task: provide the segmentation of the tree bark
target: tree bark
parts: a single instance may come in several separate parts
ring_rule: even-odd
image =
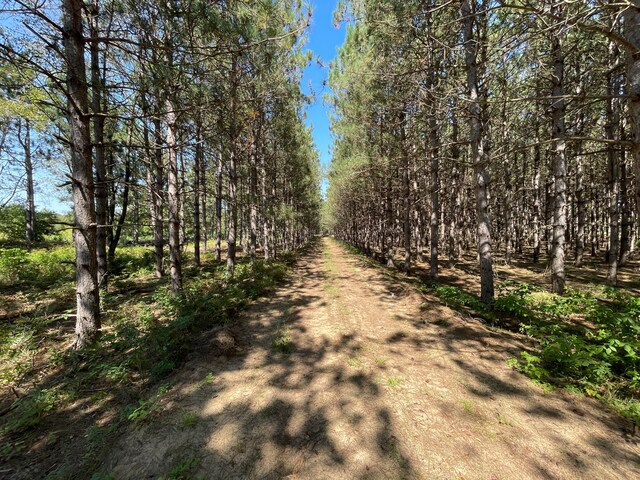
[[[102,94],[103,90],[100,66],[100,44],[96,42],[89,42],[90,54],[91,90],[92,94],[91,103],[91,108],[93,116],[93,138],[95,165],[95,205],[97,226],[97,243],[98,283],[101,288],[107,289],[108,274],[107,229],[109,208],[107,186],[107,174],[104,143],[104,127],[105,119],[102,106]],[[100,36],[98,21],[99,15],[99,7],[98,0],[91,0],[91,4],[89,20],[89,27],[90,35],[95,38]]]
[[[640,0],[630,0],[629,5],[624,8],[623,18],[624,32],[625,38],[629,45],[633,46],[633,49],[627,49],[626,62],[626,92],[628,96],[628,104],[631,132],[630,139],[632,143],[631,154],[635,179],[635,190],[636,212],[640,212]]]
[[[432,106],[429,119],[430,168],[430,195],[431,205],[430,228],[430,279],[435,282],[438,278],[438,274],[439,234],[438,235],[440,214],[441,211],[439,193],[439,174],[440,164],[438,134],[436,115],[437,111],[433,94],[431,100]]]
[[[63,24],[63,41],[67,79],[69,138],[71,149],[71,156],[74,223],[73,235],[75,248],[77,313],[75,329],[74,348],[79,349],[91,344],[97,338],[100,328],[99,295],[97,275],[96,240],[96,217],[94,201],[93,167],[89,117],[88,94],[84,55],[83,20],[83,3],[79,0],[62,0]]]
[[[555,29],[551,29],[551,52],[553,65],[552,78],[552,135],[555,145],[555,150],[553,160],[554,190],[554,216],[551,261],[553,292],[562,295],[565,289],[565,233],[567,221],[566,216],[566,158],[565,105],[563,88],[564,72],[564,55],[562,49],[560,32]],[[551,16],[555,18],[564,15],[561,3],[554,0],[551,6]]]
[[[197,267],[201,267],[200,248],[201,239],[200,190],[200,185],[202,164],[203,152],[203,140],[201,134],[201,127],[199,122],[198,124],[196,134],[196,139],[194,165],[194,195],[193,199],[194,217],[194,261]]]
[[[33,163],[31,147],[31,127],[29,119],[24,119],[24,139],[20,138],[20,132],[18,136],[24,152],[24,160],[26,187],[25,227],[25,238],[28,245],[30,246],[36,241],[35,194],[33,175]]]
[[[176,117],[173,104],[168,98],[165,103],[166,109],[165,117],[167,126],[166,137],[166,141],[168,161],[168,194],[169,228],[170,270],[172,291],[176,293],[182,291],[182,263],[180,245],[180,217],[179,213],[178,166],[176,135]]]
[[[480,266],[481,288],[481,301],[489,306],[494,302],[494,284],[491,245],[491,227],[489,213],[489,198],[488,193],[490,178],[484,147],[484,130],[482,122],[482,103],[484,99],[484,94],[481,95],[478,85],[478,67],[477,63],[478,43],[474,36],[473,30],[477,20],[476,8],[472,8],[472,0],[464,0],[462,4],[463,39],[469,100],[469,121],[471,152],[471,162],[474,167],[476,194],[477,241]]]
[[[229,137],[229,153],[228,176],[229,181],[228,190],[228,204],[229,208],[227,246],[227,268],[226,272],[228,277],[233,277],[236,263],[236,248],[238,224],[238,208],[237,189],[238,185],[237,166],[238,159],[236,131],[237,81],[237,57],[233,56],[230,79],[231,87],[231,99]]]
[[[223,164],[222,155],[218,153],[217,168],[216,166],[215,197],[215,229],[216,239],[215,254],[216,262],[221,262],[222,236],[222,174]]]
[[[251,263],[255,263],[256,259],[257,234],[258,226],[257,192],[257,171],[258,139],[254,137],[251,155],[250,174],[250,218],[249,253]]]
[[[619,171],[619,156],[618,152],[619,146],[610,142],[607,147],[608,173],[608,199],[609,221],[609,239],[607,284],[611,286],[617,286],[617,278],[619,247],[619,225],[620,221],[619,208],[619,192],[620,188]],[[612,142],[618,140],[620,117],[617,102],[612,96],[619,93],[618,83],[615,73],[609,73],[607,80],[609,97],[606,110],[607,121],[605,127],[605,137]],[[610,60],[614,63],[617,56],[617,50],[614,44],[610,41],[609,50]]]

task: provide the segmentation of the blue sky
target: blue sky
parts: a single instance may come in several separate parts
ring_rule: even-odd
[[[323,82],[327,80],[329,63],[336,55],[338,47],[343,43],[346,33],[346,27],[342,23],[338,29],[333,26],[333,12],[336,7],[337,0],[311,0],[313,11],[310,29],[308,33],[309,41],[306,47],[313,51],[315,56],[320,58],[320,63],[313,61],[306,70],[302,82],[302,87],[305,93],[310,93],[310,84],[315,94],[315,101],[308,107],[306,123],[312,127],[314,139],[321,156],[322,165],[326,167],[330,161],[330,154],[331,140],[328,111],[323,104],[323,95],[329,91],[328,86],[323,86]]]

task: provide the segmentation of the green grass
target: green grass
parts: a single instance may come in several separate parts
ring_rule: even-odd
[[[291,334],[289,328],[285,325],[280,325],[277,329],[273,338],[272,343],[272,348],[277,352],[287,355],[293,352],[295,348]]]
[[[164,379],[180,366],[200,335],[210,329],[234,321],[241,311],[269,288],[283,280],[296,256],[287,254],[276,261],[250,263],[240,260],[233,280],[226,279],[224,264],[208,263],[199,272],[185,264],[184,292],[179,295],[172,294],[165,279],[155,280],[152,249],[148,247],[123,247],[118,250],[110,292],[102,296],[103,316],[103,333],[96,345],[79,352],[67,350],[71,339],[60,332],[72,332],[74,308],[73,265],[59,262],[72,260],[72,246],[55,246],[48,250],[14,251],[0,250],[0,288],[11,288],[11,297],[0,296],[0,307],[16,315],[13,320],[0,325],[0,382],[7,387],[16,385],[22,396],[0,422],[0,454],[4,460],[22,449],[43,419],[75,401],[88,401],[97,408],[122,408],[119,424],[133,423],[139,424],[152,418],[158,410],[161,393],[157,389]],[[87,441],[90,445],[99,434],[98,430],[87,432]],[[207,374],[202,386],[215,382],[214,374]],[[35,267],[41,263],[42,276],[37,280]],[[185,418],[185,427],[194,421]],[[288,352],[293,345],[283,345]]]
[[[397,387],[403,384],[405,382],[401,379],[396,377],[390,377],[386,379],[386,385],[392,387]]]
[[[190,429],[195,427],[199,421],[199,416],[194,412],[185,412],[183,415],[182,420],[183,426]]]
[[[161,480],[190,480],[192,474],[197,470],[201,463],[201,459],[198,457],[192,457],[182,461],[177,465],[173,468],[167,477],[161,477]]]
[[[360,368],[362,365],[362,360],[356,357],[349,357],[347,361],[348,365],[354,368]]]

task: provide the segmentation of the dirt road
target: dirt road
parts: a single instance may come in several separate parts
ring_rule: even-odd
[[[223,479],[266,478],[334,479],[405,478],[444,479],[517,479],[562,478],[609,479],[640,478],[640,448],[623,421],[606,411],[598,402],[568,393],[547,393],[507,366],[507,359],[522,350],[516,335],[492,330],[475,320],[467,319],[385,275],[383,270],[367,266],[333,240],[325,239],[319,247],[302,259],[288,283],[250,308],[232,328],[212,335],[195,348],[192,360],[174,377],[155,420],[139,429],[133,429],[118,439],[100,470],[118,479],[156,478],[184,472],[187,478]],[[228,355],[220,355],[220,343],[230,343]]]

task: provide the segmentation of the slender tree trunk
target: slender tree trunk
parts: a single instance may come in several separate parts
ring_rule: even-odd
[[[439,221],[441,211],[439,193],[439,173],[440,165],[437,121],[436,116],[437,112],[434,95],[431,99],[432,105],[429,120],[430,167],[430,193],[431,205],[430,228],[430,279],[435,282],[438,278],[439,233]]]
[[[471,160],[474,167],[476,190],[476,209],[478,253],[480,264],[481,288],[481,301],[489,306],[494,302],[494,292],[493,266],[491,248],[491,229],[489,213],[489,197],[488,193],[490,178],[484,147],[484,134],[482,122],[482,103],[484,98],[480,98],[480,93],[478,85],[478,67],[477,63],[478,43],[474,36],[474,26],[477,22],[477,15],[471,4],[473,0],[463,0],[461,12],[463,24],[463,42],[465,50],[465,58],[469,99],[469,120],[471,151]]]
[[[619,189],[620,191],[618,145],[609,142],[607,149],[608,169],[608,198],[609,220],[610,229],[609,236],[608,263],[607,284],[611,286],[617,286],[617,278],[619,247]],[[614,73],[608,74],[608,92],[609,98],[607,102],[607,122],[605,128],[605,137],[612,142],[616,141],[619,130],[619,125],[620,119],[617,101],[612,98],[619,93],[618,83]],[[617,50],[611,41],[608,50],[613,63],[617,56]]]
[[[155,169],[153,183],[153,219],[154,241],[154,253],[156,269],[156,277],[161,278],[164,274],[164,259],[163,255],[164,245],[164,169],[162,149],[162,134],[160,117],[154,119],[154,123],[155,149],[154,153]],[[156,115],[159,115],[159,108],[156,108]],[[158,95],[155,100],[159,100]]]
[[[257,173],[258,138],[254,138],[252,148],[250,160],[250,190],[249,194],[250,202],[250,217],[249,252],[251,263],[255,263],[256,259],[257,234],[258,226],[258,210]],[[256,137],[260,136],[260,128],[257,129]]]
[[[202,237],[203,249],[206,253],[208,246],[208,237],[207,208],[207,161],[204,152],[204,145],[203,148],[200,175],[200,179],[199,183],[200,187],[201,213]]]
[[[91,73],[91,89],[92,93],[91,108],[93,115],[93,137],[95,164],[95,200],[96,220],[98,224],[97,237],[98,282],[101,288],[107,288],[108,274],[107,232],[108,216],[108,209],[107,176],[104,143],[104,124],[105,118],[102,111],[102,81],[100,69],[100,43],[91,41],[90,45]],[[90,35],[95,38],[100,36],[98,21],[99,15],[99,7],[98,0],[92,0],[91,11],[89,18]]]
[[[553,292],[562,295],[565,289],[565,234],[567,222],[566,215],[566,160],[565,107],[563,86],[564,76],[564,55],[562,49],[560,32],[554,29],[551,34],[551,51],[553,64],[552,81],[552,137],[555,142],[555,151],[553,159],[554,189],[554,217],[551,267],[552,271]],[[551,9],[551,14],[554,18],[563,16],[562,6],[559,1],[554,0]]]
[[[83,3],[78,0],[62,0],[63,24],[63,41],[67,78],[69,138],[71,149],[72,182],[74,213],[74,230],[73,235],[76,254],[76,287],[77,309],[74,345],[76,349],[85,347],[96,339],[100,329],[99,294],[97,274],[96,241],[96,217],[94,203],[93,167],[89,117],[88,96],[84,55],[83,20]]]
[[[387,247],[386,258],[386,265],[391,268],[395,267],[393,256],[393,231],[394,229],[392,201],[391,197],[392,191],[391,177],[389,177],[387,181],[386,198],[386,225],[387,239],[386,243]]]
[[[411,269],[411,212],[409,168],[409,158],[406,143],[406,125],[400,125],[401,133],[402,165],[402,196],[403,200],[402,209],[404,256],[404,272],[409,273]],[[404,121],[404,111],[400,118]]]
[[[222,177],[223,163],[222,156],[220,153],[218,156],[216,171],[215,198],[215,229],[216,239],[215,254],[216,262],[221,262],[222,240]]]
[[[620,202],[622,209],[621,232],[619,263],[619,267],[623,267],[627,264],[630,253],[631,245],[631,235],[632,231],[631,224],[631,208],[628,196],[628,185],[626,160],[624,157],[624,148],[621,152],[620,167]]]
[[[125,223],[129,202],[129,198],[131,175],[131,149],[129,148],[125,156],[125,175],[121,206],[121,211],[117,222],[115,231],[109,243],[108,254],[108,264],[112,265],[115,258],[115,253],[121,237],[123,227]],[[130,129],[128,145],[131,145],[131,131]]]
[[[201,126],[198,124],[196,136],[196,140],[194,164],[194,195],[193,200],[194,214],[194,260],[197,267],[201,266],[200,250],[201,236],[200,209],[200,185],[202,164],[203,152],[203,140],[201,134]]]
[[[626,92],[628,96],[628,107],[629,111],[631,134],[630,139],[632,143],[631,152],[631,157],[635,179],[635,194],[636,212],[640,212],[640,0],[629,0],[629,5],[624,8],[623,18],[624,32],[625,39],[632,48],[627,48],[626,63]]]
[[[231,76],[230,80],[231,86],[231,123],[229,133],[229,153],[228,176],[229,181],[228,190],[229,220],[228,218],[227,277],[233,277],[236,263],[236,250],[238,219],[238,204],[237,191],[238,183],[237,168],[238,156],[236,141],[236,117],[237,113],[236,109],[237,101],[237,57],[234,55],[231,68]]]
[[[33,244],[36,239],[35,214],[35,195],[33,175],[33,163],[31,149],[31,127],[29,119],[24,121],[24,139],[21,141],[24,153],[24,160],[26,183],[26,197],[25,220],[25,238],[28,245]]]
[[[179,176],[178,165],[176,137],[176,117],[173,104],[170,100],[166,100],[165,104],[166,111],[165,115],[167,127],[166,136],[166,141],[168,161],[168,199],[169,221],[169,239],[170,261],[171,284],[173,293],[182,291],[182,263],[180,245],[180,227],[178,177]]]
[[[139,244],[140,230],[140,194],[137,182],[137,178],[133,180],[134,193],[133,230],[133,242],[135,245]]]
[[[263,256],[265,260],[269,260],[271,253],[269,243],[269,237],[270,233],[269,224],[269,205],[267,181],[266,160],[264,146],[261,150],[260,163],[261,196],[262,202],[263,241]]]
[[[540,146],[537,140],[534,153],[534,177],[533,182],[534,198],[532,228],[533,226],[533,263],[539,263],[541,246],[540,233],[541,198],[541,193],[540,189],[541,183],[541,174],[540,170],[541,156]]]

